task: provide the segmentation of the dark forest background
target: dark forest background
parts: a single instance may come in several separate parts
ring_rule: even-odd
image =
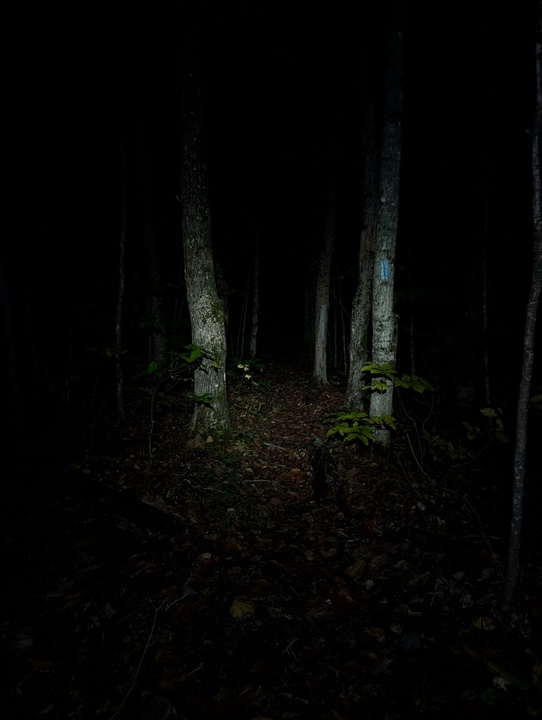
[[[363,216],[367,116],[374,105],[376,152],[384,129],[397,124],[386,108],[402,106],[386,87],[388,53],[392,11],[402,0],[332,4],[195,0],[162,8],[26,7],[5,12],[4,132],[5,220],[0,245],[0,413],[5,451],[0,470],[4,478],[0,660],[4,669],[1,717],[97,718],[275,718],[536,717],[542,704],[540,485],[542,413],[542,333],[538,321],[532,386],[521,372],[527,303],[533,270],[532,136],[536,105],[535,39],[537,2],[408,3],[401,178],[395,273],[398,349],[394,417],[347,407],[350,316],[357,285]],[[186,82],[188,59],[201,63],[213,252],[218,290],[227,307],[228,372],[223,373],[221,310],[189,261],[186,291],[183,245],[206,255],[197,142],[187,142],[187,116],[197,83]],[[338,178],[337,222],[331,274],[326,385],[313,372],[315,287],[333,178]],[[217,373],[181,358],[192,338],[188,300],[198,295],[212,300]],[[260,252],[259,328],[255,358],[249,358],[255,248]],[[197,434],[193,419],[212,397],[228,422]],[[394,431],[387,453],[370,432],[389,420]],[[517,396],[529,405],[527,441]],[[200,392],[198,377],[221,379]]]
[[[148,287],[142,232],[142,197],[149,199],[169,335],[178,345],[191,342],[184,287],[179,194],[182,38],[191,34],[196,18],[201,29],[213,238],[222,287],[228,302],[230,355],[238,355],[242,304],[256,237],[261,241],[261,312],[258,355],[310,363],[310,350],[304,342],[306,294],[314,276],[323,231],[326,190],[332,165],[340,171],[338,225],[333,270],[330,334],[339,335],[336,372],[347,372],[341,350],[348,341],[349,308],[356,285],[363,191],[360,116],[364,93],[370,93],[378,107],[382,92],[387,26],[387,4],[315,6],[205,3],[196,12],[182,5],[163,13],[134,12],[123,17],[53,17],[47,13],[13,21],[17,47],[8,72],[8,219],[2,244],[3,394],[9,427],[32,404],[88,406],[98,396],[114,398],[113,346],[123,183],[127,189],[126,284],[123,349],[127,381],[147,366],[146,302]],[[534,110],[534,2],[509,7],[482,2],[427,9],[415,4],[409,11],[400,221],[396,275],[397,311],[400,318],[399,368],[409,371],[411,319],[419,373],[439,382],[442,404],[453,405],[454,391],[465,374],[476,373],[477,407],[484,403],[483,371],[470,363],[487,343],[493,402],[514,412],[519,378],[525,307],[531,270],[532,220],[530,136]],[[487,332],[481,333],[484,272],[487,278]]]

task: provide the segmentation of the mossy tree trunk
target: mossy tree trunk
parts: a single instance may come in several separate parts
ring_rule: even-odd
[[[224,435],[230,432],[230,418],[226,385],[226,361],[227,355],[224,308],[217,291],[211,235],[211,220],[208,185],[208,176],[202,134],[203,113],[202,100],[202,84],[196,52],[194,48],[187,58],[184,77],[182,110],[184,123],[181,168],[181,181],[182,227],[184,251],[184,268],[188,305],[192,331],[192,343],[204,351],[200,364],[194,372],[194,391],[196,402],[191,424],[192,434],[206,436]]]

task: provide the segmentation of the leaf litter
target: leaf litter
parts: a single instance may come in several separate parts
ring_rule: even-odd
[[[507,529],[487,497],[489,482],[469,490],[432,481],[397,450],[383,457],[368,448],[328,441],[344,502],[331,490],[318,502],[312,501],[312,478],[305,448],[316,437],[325,437],[324,419],[341,406],[344,389],[334,385],[306,398],[307,374],[278,364],[270,369],[273,391],[267,389],[265,403],[250,395],[233,399],[234,439],[228,443],[182,437],[190,413],[167,410],[155,419],[160,429],[150,458],[144,414],[135,414],[124,429],[88,432],[38,475],[26,465],[24,490],[13,493],[5,507],[3,529],[2,651],[4,662],[0,717],[203,719],[312,718],[326,720],[371,718],[540,716],[542,681],[540,548],[531,547],[522,588],[524,600],[514,628],[504,623],[498,612]]]

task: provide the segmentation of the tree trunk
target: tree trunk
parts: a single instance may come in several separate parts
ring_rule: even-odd
[[[251,268],[248,268],[247,275],[243,295],[237,335],[236,354],[238,358],[245,358],[247,323],[250,300],[252,275]]]
[[[312,360],[314,363],[315,331],[315,323],[316,291],[318,267],[317,260],[311,256],[307,261],[305,270],[304,287],[303,332],[303,354],[307,361]]]
[[[372,359],[374,364],[395,367],[397,347],[397,322],[394,309],[394,269],[399,210],[400,171],[402,146],[401,127],[403,111],[404,76],[404,25],[403,20],[404,4],[403,0],[396,0],[392,5],[390,48],[386,81],[386,94],[380,168],[380,207],[373,268],[372,347]],[[371,393],[370,416],[392,415],[393,403],[393,385],[388,381],[386,390]],[[389,431],[383,427],[375,431],[374,441],[385,448],[389,443]]]
[[[224,312],[217,290],[213,257],[207,171],[203,150],[201,81],[196,57],[194,52],[187,60],[183,91],[183,108],[184,134],[181,173],[182,226],[184,250],[184,265],[188,304],[192,330],[192,343],[204,351],[200,365],[194,372],[194,391],[196,402],[190,430],[195,434],[204,435],[229,433],[230,419],[226,385],[226,358],[227,354]]]
[[[166,325],[164,305],[161,289],[161,275],[156,242],[153,202],[151,196],[151,188],[149,164],[147,123],[145,103],[142,95],[138,95],[137,112],[137,141],[140,219],[141,232],[143,241],[144,265],[147,278],[147,315],[145,324],[147,352],[147,359],[149,363],[153,361],[160,362],[165,360],[167,347],[166,340]]]
[[[363,391],[365,383],[361,369],[369,358],[369,325],[371,309],[373,254],[378,214],[378,160],[374,106],[371,100],[367,100],[363,108],[364,117],[363,138],[364,163],[363,198],[363,223],[360,242],[359,257],[358,283],[352,306],[348,377],[346,395],[346,404],[348,408],[359,411],[363,409],[364,398]]]
[[[115,315],[115,360],[116,382],[116,405],[119,422],[125,421],[124,396],[124,378],[122,360],[122,337],[125,283],[125,256],[126,234],[127,208],[126,163],[126,156],[124,139],[121,128],[121,117],[120,94],[121,78],[119,69],[118,84],[118,113],[117,118],[120,167],[121,193],[119,251],[118,282]]]
[[[503,609],[506,614],[510,612],[518,582],[526,468],[528,412],[534,360],[534,348],[535,328],[538,308],[542,287],[542,172],[541,161],[542,139],[542,0],[538,0],[536,58],[536,114],[532,137],[533,218],[533,271],[526,313],[523,350],[523,359],[517,410],[517,422],[514,461],[514,473],[511,526],[507,564],[507,573],[503,597]]]
[[[250,351],[250,358],[256,358],[259,315],[259,300],[260,264],[260,240],[257,235],[254,240],[254,263],[253,286],[252,326],[251,328]]]
[[[147,320],[148,324],[147,349],[147,358],[149,362],[155,361],[160,362],[165,360],[167,352],[166,337],[166,324],[163,298],[160,291],[161,283],[160,267],[157,253],[155,231],[151,198],[147,194],[143,194],[140,199],[141,205],[141,217],[145,266],[148,281],[147,300]]]
[[[6,396],[2,405],[3,409],[2,416],[2,429],[5,433],[9,430],[18,430],[20,418],[17,362],[10,301],[6,269],[2,255],[0,253],[0,313],[2,333],[2,345],[3,375],[6,386]]]
[[[337,195],[337,172],[333,168],[327,202],[323,247],[319,259],[316,291],[315,314],[315,342],[313,378],[317,385],[323,386],[327,384],[327,337],[329,314],[329,307],[331,264],[335,239],[336,225]]]
[[[126,229],[126,195],[123,181],[123,194],[121,206],[121,223],[119,245],[119,264],[118,285],[115,318],[115,356],[116,378],[116,398],[117,414],[120,421],[123,422],[125,418],[124,401],[124,379],[122,361],[122,324],[124,300],[125,282],[125,251]]]

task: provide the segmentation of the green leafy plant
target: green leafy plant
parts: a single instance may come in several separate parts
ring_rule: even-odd
[[[156,409],[160,406],[169,406],[179,402],[179,397],[172,392],[180,382],[186,382],[190,380],[193,370],[199,366],[204,358],[212,358],[209,352],[194,344],[189,344],[170,350],[166,359],[162,361],[151,361],[144,370],[140,370],[133,375],[134,381],[146,380],[145,385],[141,390],[150,397],[150,415],[148,435],[149,443],[149,455],[152,461],[153,454],[152,439],[155,422]],[[211,405],[212,397],[209,393],[202,395],[197,395],[190,391],[185,391],[182,396],[201,404]]]
[[[411,389],[420,394],[426,391],[434,392],[434,386],[426,379],[414,373],[412,375],[404,374],[400,376],[390,363],[381,365],[370,362],[362,366],[362,372],[368,372],[373,378],[371,383],[365,386],[364,391],[368,392],[383,391],[388,388],[390,381],[396,388],[402,388]]]
[[[346,442],[358,441],[367,446],[373,439],[374,430],[375,426],[386,426],[392,429],[396,429],[394,417],[387,415],[375,417],[370,417],[366,412],[348,411],[339,411],[331,418],[324,421],[327,423],[334,423],[327,433],[328,436],[338,435]]]
[[[452,462],[452,463],[469,461],[472,457],[473,453],[470,449],[466,447],[460,442],[454,442],[450,439],[423,430],[422,435],[425,447],[425,453],[430,455],[433,459],[439,462]]]
[[[492,441],[494,439],[507,443],[509,442],[509,437],[505,430],[503,419],[503,412],[501,408],[484,407],[480,409],[480,414],[487,419],[486,427],[482,428],[465,421],[462,424],[466,431],[468,440],[471,441],[481,439]]]
[[[206,405],[211,406],[213,397],[210,393],[206,393],[202,395],[197,395],[189,391],[186,393],[186,397],[187,397],[197,403]]]
[[[210,357],[210,354],[202,348],[193,344],[183,345],[180,350],[171,350],[168,354],[167,359],[160,361],[151,361],[146,368],[135,373],[133,377],[137,380],[143,378],[159,380],[165,378],[178,379],[199,364],[203,358]]]
[[[233,358],[229,367],[230,411],[233,417],[239,419],[249,416],[259,416],[267,411],[269,398],[273,388],[271,381],[264,376],[266,368],[265,364],[255,359],[247,359]]]
[[[396,430],[396,422],[394,417],[386,415],[371,418],[365,411],[340,411],[331,418],[325,421],[333,424],[326,435],[331,436],[339,436],[346,442],[358,441],[367,446],[374,438],[374,427],[385,427]],[[362,372],[368,373],[373,377],[371,382],[364,387],[364,392],[382,392],[389,388],[390,382],[395,388],[410,389],[419,394],[435,390],[429,381],[416,374],[409,375],[405,374],[399,375],[390,364],[377,364],[370,362],[362,366]]]
[[[270,382],[266,379],[261,377],[265,371],[265,365],[260,361],[253,359],[233,359],[235,381],[239,386],[243,386],[247,388],[260,389],[267,390],[270,386]]]

